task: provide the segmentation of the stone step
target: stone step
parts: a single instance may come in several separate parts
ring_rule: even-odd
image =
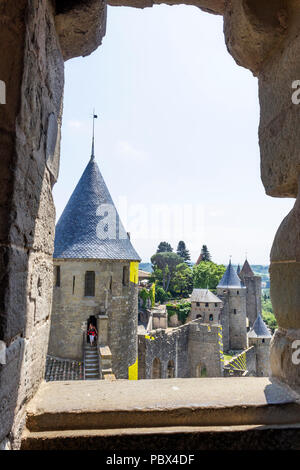
[[[258,426],[248,426],[212,427],[165,427],[114,429],[88,429],[34,432],[24,431],[20,450],[103,450],[107,452],[124,451],[131,451],[134,456],[138,449],[150,451],[162,449],[174,453],[174,442],[176,442],[176,452],[186,453],[188,447],[189,452],[201,450],[247,450],[284,450],[299,449],[298,445],[300,440],[300,426],[295,425],[267,426]]]
[[[207,378],[154,380],[117,380],[113,382],[102,380],[88,386],[85,381],[43,382],[27,408],[27,427],[32,431],[60,430],[69,429],[140,427],[165,426],[223,426],[251,424],[258,425],[296,423],[300,422],[300,412],[299,397],[280,384],[270,382],[269,378],[246,377],[242,378]]]

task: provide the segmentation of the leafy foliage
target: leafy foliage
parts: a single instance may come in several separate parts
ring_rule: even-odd
[[[191,302],[183,301],[176,304],[170,303],[166,305],[167,310],[169,319],[172,315],[177,314],[178,318],[179,321],[183,324],[185,323],[191,309]]]
[[[169,289],[170,283],[175,272],[176,268],[178,264],[182,263],[182,258],[175,253],[169,252],[164,252],[162,253],[157,253],[151,257],[151,261],[153,265],[154,277],[159,280],[162,284],[163,289],[167,292]]]
[[[226,269],[224,265],[219,265],[214,263],[210,261],[202,261],[197,265],[193,265],[193,283],[195,288],[201,288],[216,289],[216,288]]]
[[[143,303],[142,308],[146,308],[147,303],[147,299],[149,299],[149,291],[145,288],[141,288],[143,289],[139,290],[139,296],[143,301]]]
[[[277,323],[276,318],[273,312],[273,309],[270,297],[266,294],[265,293],[262,297],[262,317],[265,322],[270,329],[272,333],[273,334],[278,327]]]
[[[170,293],[169,295],[161,286],[156,286],[155,293],[155,301],[158,302],[163,303],[167,301],[170,297]]]

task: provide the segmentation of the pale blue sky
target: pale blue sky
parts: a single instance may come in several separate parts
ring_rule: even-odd
[[[192,6],[158,6],[142,10],[130,8],[108,8],[107,32],[102,45],[89,57],[70,60],[66,64],[66,80],[62,137],[60,177],[54,188],[54,196],[58,219],[89,159],[91,144],[91,114],[94,106],[99,117],[96,121],[96,159],[127,230],[136,249],[144,261],[148,261],[161,240],[169,241],[175,249],[180,238],[185,240],[193,260],[197,259],[202,245],[207,244],[215,262],[227,263],[230,254],[234,263],[242,263],[247,251],[249,261],[254,264],[268,264],[272,241],[280,222],[293,206],[293,200],[266,197],[260,178],[258,136],[259,107],[258,102],[257,81],[248,70],[238,67],[227,51],[224,43],[222,17],[207,14]],[[169,222],[164,226],[157,217],[157,209],[160,205],[171,214]]]

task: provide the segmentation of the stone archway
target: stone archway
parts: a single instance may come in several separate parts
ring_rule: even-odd
[[[205,365],[206,364],[200,363],[196,366],[196,372],[195,376],[198,378],[202,378],[207,377],[207,369]]]
[[[156,357],[155,357],[152,364],[151,377],[153,379],[158,379],[162,377],[162,372],[161,361]]]
[[[20,437],[25,404],[35,393],[43,377],[48,342],[53,278],[52,260],[55,214],[52,197],[52,187],[58,176],[60,137],[64,81],[64,60],[89,54],[99,46],[105,33],[106,17],[106,3],[101,0],[64,0],[57,2],[50,0],[21,0],[14,2],[0,0],[1,22],[0,37],[1,51],[0,80],[6,84],[6,105],[0,103],[1,193],[1,286],[0,339],[7,348],[7,362],[0,372],[7,385],[0,390],[0,402],[7,404],[0,412],[0,442],[10,434],[17,448]],[[272,341],[271,364],[273,375],[293,386],[300,384],[300,368],[292,360],[294,340],[300,338],[299,291],[300,268],[299,229],[300,198],[298,194],[300,164],[299,159],[300,117],[297,106],[292,100],[293,81],[300,79],[298,59],[300,44],[299,25],[300,5],[296,0],[274,0],[267,2],[259,0],[169,0],[168,4],[191,4],[213,13],[224,15],[225,40],[229,51],[238,64],[250,69],[258,78],[261,112],[259,135],[260,141],[262,178],[267,194],[272,196],[298,198],[294,208],[281,225],[276,236],[271,255],[271,297],[279,327]],[[161,0],[109,0],[111,5],[143,7],[161,3]]]

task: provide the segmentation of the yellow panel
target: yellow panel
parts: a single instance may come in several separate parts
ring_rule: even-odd
[[[128,367],[128,379],[131,380],[138,380],[138,358],[137,358],[135,363],[132,365]]]
[[[139,262],[137,262],[133,261],[135,262],[130,262],[130,282],[133,282],[134,284],[138,284],[138,272]]]

